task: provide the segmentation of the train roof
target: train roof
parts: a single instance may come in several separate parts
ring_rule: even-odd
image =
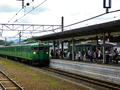
[[[82,46],[85,45],[83,46],[91,45],[91,43],[90,43],[83,42],[79,44],[75,44],[75,46],[79,46],[78,45]],[[74,46],[72,44],[69,46]]]
[[[22,44],[17,44],[5,45],[0,45],[0,47],[8,47],[12,46],[10,47],[15,46],[25,46],[29,45],[34,46],[35,45],[42,44],[47,45],[43,43],[32,43],[24,44],[26,43]]]
[[[75,46],[84,46],[82,45],[87,46],[89,46],[87,45],[92,46],[97,45],[97,43],[94,43],[94,44],[91,42],[83,42],[79,44],[75,44]],[[112,46],[116,46],[116,44],[111,42],[106,41],[106,43],[104,44]],[[99,45],[103,45],[103,41],[99,41],[98,43]],[[72,46],[72,45],[73,44],[69,45]]]

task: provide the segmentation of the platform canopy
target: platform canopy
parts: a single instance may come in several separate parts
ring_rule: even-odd
[[[104,31],[106,38],[108,38],[113,41],[117,39],[113,39],[116,38],[117,38],[119,43],[120,39],[120,20],[115,20],[117,21],[112,21],[100,24],[98,24],[90,26],[79,28],[74,29],[70,30],[57,33],[45,35],[36,37],[34,37],[34,39],[44,41],[59,40],[65,41],[69,41],[73,38],[76,40],[80,40],[78,41],[83,40],[83,41],[86,40],[96,40],[97,37],[98,39],[102,38],[103,34]]]

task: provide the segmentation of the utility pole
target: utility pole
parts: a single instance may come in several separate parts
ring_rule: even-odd
[[[62,15],[61,26],[63,32],[64,26],[64,17]]]
[[[64,25],[64,17],[62,17],[61,24],[61,28],[63,33]],[[62,59],[63,57],[64,50],[62,49],[64,49],[63,44],[63,40],[62,42],[61,50],[62,48],[61,52],[62,50]]]
[[[21,30],[19,33],[19,44],[21,44]]]
[[[7,43],[7,38],[5,36],[5,46]]]

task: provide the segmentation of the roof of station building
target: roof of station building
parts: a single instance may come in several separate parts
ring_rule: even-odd
[[[120,20],[116,20],[116,21],[105,22],[105,23],[93,25],[85,27],[73,29],[71,30],[60,32],[52,34],[45,35],[36,37],[33,38],[35,39],[43,41],[55,40],[59,39],[57,40],[61,39],[65,40],[63,39],[67,40],[67,38],[73,38],[71,37],[77,38],[77,36],[80,40],[84,40],[86,36],[87,37],[88,35],[89,39],[96,39],[96,36],[99,36],[101,34],[102,36],[103,32],[108,34],[109,33],[111,34],[109,35],[120,34]],[[91,36],[94,35],[93,37]]]

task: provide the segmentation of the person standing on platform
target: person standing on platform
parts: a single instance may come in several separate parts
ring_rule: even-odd
[[[87,51],[88,59],[90,59],[90,49],[88,47],[88,53]]]
[[[81,53],[79,49],[78,56],[78,60],[81,61],[80,56],[81,58]]]
[[[53,50],[51,50],[51,55],[53,59],[54,54]]]
[[[115,55],[116,65],[118,62],[118,58],[117,60],[118,52],[116,47],[115,49],[116,57]]]
[[[98,63],[101,63],[101,52],[99,47],[98,50]]]
[[[58,58],[58,50],[56,50],[55,54],[56,52],[56,58]]]
[[[116,63],[116,53],[114,49],[113,56],[113,63]]]
[[[59,56],[60,54],[60,60],[62,57],[62,51],[60,49]]]
[[[109,62],[109,52],[107,48],[105,52],[106,56],[106,64],[110,63]]]
[[[84,55],[84,51],[83,49],[81,53],[82,59],[83,60]]]
[[[64,50],[64,59],[66,59],[66,56],[67,52],[68,51]]]
[[[93,52],[94,51],[90,50],[90,61],[93,61]]]
[[[86,51],[84,49],[84,57],[83,57],[86,62]]]
[[[95,49],[93,54],[94,62],[96,62],[96,49]]]

